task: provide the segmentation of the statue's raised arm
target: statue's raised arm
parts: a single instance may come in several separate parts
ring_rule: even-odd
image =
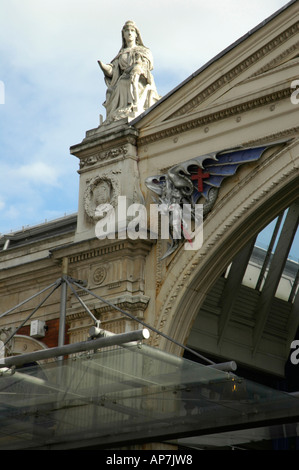
[[[144,46],[138,29],[133,21],[127,21],[122,30],[122,46],[116,57],[112,60],[110,64],[105,64],[99,60],[98,63],[104,74],[105,82],[107,86],[106,100],[104,104],[106,111],[106,124],[126,117],[132,119],[154,104],[160,97],[157,92],[153,77],[151,72],[153,68],[153,59],[150,50]]]
[[[112,77],[113,69],[112,65],[108,64],[106,64],[102,63],[99,59],[98,62],[105,75],[105,76],[110,77]]]

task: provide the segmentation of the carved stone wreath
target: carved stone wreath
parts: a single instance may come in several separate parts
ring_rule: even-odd
[[[86,213],[91,220],[96,221],[105,216],[105,214],[101,217],[96,215],[96,208],[99,204],[103,203],[108,203],[115,209],[117,205],[117,199],[120,194],[120,190],[119,183],[118,179],[111,173],[106,173],[97,176],[88,181],[88,185],[85,191],[84,196],[84,208]],[[94,199],[95,190],[99,188],[102,185],[109,189],[109,195],[105,201],[100,202],[96,203]]]

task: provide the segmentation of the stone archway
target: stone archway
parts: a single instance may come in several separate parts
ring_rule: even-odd
[[[40,350],[45,349],[47,349],[47,346],[43,343],[34,338],[28,337],[30,336],[20,335],[15,335],[13,340],[13,344],[12,353],[14,355],[29,353]]]
[[[18,334],[11,334],[15,331],[12,327],[2,328],[1,331],[0,348],[1,352],[4,356],[8,356],[26,354],[48,348],[45,343],[41,342],[34,338],[26,335]]]
[[[161,306],[155,327],[180,343],[186,344],[189,334],[198,311],[210,289],[238,252],[255,236],[279,213],[290,205],[298,196],[298,175],[299,143],[297,139],[281,149],[265,154],[259,163],[253,167],[240,170],[238,184],[226,188],[225,194],[221,197],[205,222],[204,229],[204,240],[202,248],[197,252],[187,252],[181,249],[172,260],[168,267],[168,272],[157,298],[156,304]],[[172,343],[157,335],[153,341],[154,345],[177,354],[182,354],[182,350]]]
[[[43,343],[34,338],[29,337],[31,336],[19,335],[15,335],[14,337],[12,354],[23,354],[41,350],[42,349],[47,349],[47,346]]]

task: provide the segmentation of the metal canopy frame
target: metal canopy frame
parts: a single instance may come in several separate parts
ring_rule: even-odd
[[[220,370],[168,354],[155,356],[156,349],[133,343],[106,350],[83,352],[78,356],[59,361],[24,368],[19,370],[3,369],[0,381],[0,449],[65,449],[92,448],[103,449],[147,442],[176,439],[191,436],[206,435],[273,424],[299,421],[299,397],[268,388]]]
[[[136,341],[140,341],[149,337],[149,331],[151,330],[193,354],[208,365],[219,369],[232,371],[236,370],[237,366],[235,362],[231,361],[219,364],[216,363],[188,347],[180,343],[128,312],[122,309],[86,288],[86,282],[74,279],[67,274],[68,266],[67,257],[62,260],[62,276],[53,283],[27,299],[0,315],[0,318],[10,313],[39,295],[49,290],[50,291],[16,329],[12,333],[0,347],[0,367],[10,367],[36,361],[52,358],[63,360],[64,356],[80,351],[86,351],[103,347]],[[31,318],[59,286],[61,288],[58,344],[57,348],[52,348],[18,356],[4,357],[3,349],[17,333]],[[145,328],[133,332],[119,335],[115,335],[100,328],[100,321],[94,315],[78,294],[75,288],[76,287],[82,290],[108,305],[119,311],[133,320],[141,324]],[[70,345],[64,345],[66,317],[67,288],[70,289],[83,308],[92,319],[95,325],[94,330],[98,333],[89,339],[93,342],[87,341]],[[97,338],[102,339],[109,338],[109,341],[102,341],[94,342]],[[159,352],[163,355],[163,351]],[[158,349],[156,353],[159,354]]]
[[[19,304],[0,315],[1,318],[41,294],[46,294],[42,300],[5,342],[6,345],[18,331],[60,286],[61,290],[58,347],[26,354],[0,358],[0,411],[2,418],[0,425],[0,449],[39,449],[106,448],[156,440],[166,440],[181,439],[188,436],[205,436],[284,423],[299,423],[299,395],[280,392],[243,379],[233,374],[237,367],[234,361],[217,364],[176,341],[105,299],[88,290],[84,282],[71,278],[67,273],[67,259],[63,259],[61,278]],[[102,330],[99,321],[79,295],[76,288],[84,291],[141,324],[145,328],[118,335]],[[93,333],[87,341],[64,345],[67,289],[71,291],[83,308],[94,322]],[[150,329],[198,357],[205,365],[175,356],[142,343],[149,335]],[[230,275],[239,279],[248,261],[251,248],[245,248]],[[298,205],[289,219],[288,237],[291,244],[298,219]],[[234,301],[227,290],[226,301],[226,316],[222,320],[222,327],[227,326]],[[273,271],[275,285],[279,276]],[[22,367],[31,362],[36,364],[32,367]],[[278,266],[280,271],[283,264],[282,257]],[[296,304],[299,297],[293,291]],[[47,359],[57,359],[48,364]]]

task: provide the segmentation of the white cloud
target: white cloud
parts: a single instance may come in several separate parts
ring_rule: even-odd
[[[40,77],[50,85],[52,80],[63,79],[68,72],[73,79],[67,84],[73,88],[78,76],[83,77],[88,73],[100,73],[96,61],[99,57],[105,61],[111,60],[121,46],[121,28],[127,19],[135,20],[140,29],[145,44],[152,49],[156,65],[165,69],[182,71],[187,70],[192,72],[201,65],[286,3],[284,0],[250,0],[208,0],[153,0],[148,4],[135,0],[113,0],[109,2],[101,0],[18,0],[2,0],[2,22],[0,30],[0,43],[11,53],[12,64],[20,69],[35,69],[36,77]],[[80,83],[83,88],[88,89],[88,83]]]
[[[58,174],[57,169],[52,166],[43,162],[34,162],[34,163],[21,166],[17,169],[15,173],[15,177],[21,180],[26,180],[27,184],[32,184],[56,186],[58,181]]]

